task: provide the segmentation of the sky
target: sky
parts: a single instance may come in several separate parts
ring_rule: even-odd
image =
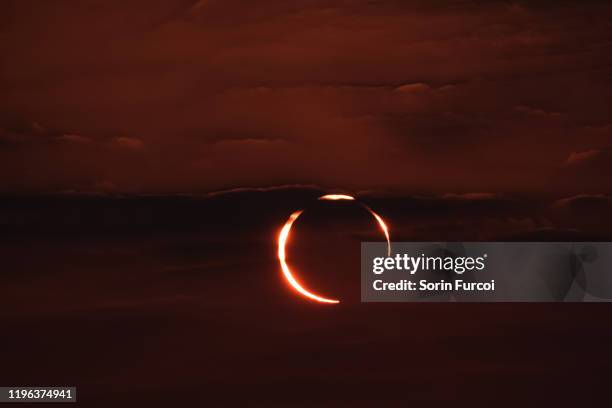
[[[370,215],[355,202],[316,201],[322,190],[288,188],[228,192],[209,195],[46,195],[38,197],[4,197],[0,202],[0,322],[4,330],[0,340],[0,384],[59,384],[76,386],[80,405],[90,407],[247,406],[407,406],[421,401],[428,406],[496,406],[521,407],[528,401],[547,406],[581,405],[586,400],[609,401],[610,303],[360,303],[360,242],[384,239]],[[387,220],[393,241],[611,241],[610,200],[583,197],[551,203],[473,194],[426,198],[362,198]],[[278,231],[292,211],[307,208],[292,230],[288,251],[292,269],[311,290],[342,299],[339,305],[325,305],[305,299],[290,288],[282,276],[276,255]],[[545,301],[562,300],[575,277],[567,273],[573,261],[559,267],[559,285],[543,286],[552,280],[540,280],[533,286]],[[591,296],[612,298],[610,279],[586,265],[584,270]]]
[[[612,179],[612,6],[609,1],[325,0],[197,0],[53,1],[3,0],[0,4],[0,258],[1,384],[76,384],[80,403],[89,406],[160,406],[205,404],[281,406],[338,402],[355,406],[422,401],[442,406],[480,399],[489,406],[575,404],[608,397],[610,310],[606,304],[363,304],[359,302],[359,242],[382,239],[371,216],[355,203],[322,202],[315,198],[330,192],[352,193],[388,221],[392,241],[567,241],[611,241]],[[311,287],[344,300],[338,307],[325,308],[296,296],[283,280],[276,256],[278,232],[292,211],[307,208],[292,233],[290,264]],[[609,299],[611,292],[590,294]]]
[[[608,191],[611,183],[598,175],[609,168],[612,94],[611,58],[612,8],[609,2],[536,2],[311,0],[242,2],[232,0],[35,2],[3,1],[0,22],[0,167],[0,192],[102,191],[107,192],[188,192],[297,183],[358,190],[458,192],[496,192],[555,191],[593,193]]]

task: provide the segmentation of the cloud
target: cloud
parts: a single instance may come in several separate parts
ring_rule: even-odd
[[[42,144],[48,144],[51,142],[60,141],[80,144],[93,142],[92,138],[73,133],[66,133],[59,130],[46,127],[37,122],[25,123],[27,124],[18,123],[5,128],[0,128],[0,143],[20,145],[27,145],[34,146]]]
[[[602,155],[606,153],[606,150],[592,149],[587,151],[575,152],[571,152],[565,163],[565,165],[569,166],[583,164],[595,160]]]
[[[8,146],[0,159],[13,174],[24,174],[14,185],[54,189],[107,178],[140,191],[198,191],[239,186],[302,183],[344,186],[353,190],[383,188],[418,191],[541,191],[551,189],[550,176],[567,154],[609,142],[609,128],[585,131],[584,124],[608,124],[611,95],[608,70],[611,9],[596,2],[509,5],[503,2],[413,1],[266,1],[246,5],[236,1],[195,1],[113,4],[97,10],[60,3],[18,7],[10,18],[16,22],[3,28],[0,45],[10,57],[3,66],[4,95],[0,103],[0,144]],[[28,131],[14,130],[10,122],[30,123]],[[19,157],[8,158],[8,151],[19,151]],[[23,172],[23,162],[36,163]]]
[[[9,145],[20,145],[23,147],[32,146],[52,141],[57,138],[58,133],[56,130],[48,129],[37,122],[19,121],[10,122],[0,125],[0,144]]]
[[[58,137],[59,140],[68,142],[73,143],[91,143],[92,139],[88,137],[83,136],[76,134],[64,134]]]
[[[550,111],[539,108],[537,108],[526,106],[518,106],[513,109],[518,112],[528,115],[545,118],[558,118],[562,117],[562,114],[558,112]]]
[[[138,150],[144,147],[144,143],[141,139],[130,137],[116,137],[111,140],[112,145],[117,146],[123,148]]]
[[[558,168],[552,180],[552,184],[559,190],[567,194],[570,193],[579,194],[586,193],[591,194],[608,192],[612,186],[612,182],[610,178],[605,176],[612,171],[612,155],[610,149],[606,148],[598,148],[577,151],[570,154],[560,168]]]
[[[395,89],[396,92],[403,93],[420,93],[427,92],[431,90],[431,88],[429,85],[422,83],[411,83],[413,84],[408,84],[402,85],[396,88]]]
[[[210,0],[196,0],[189,10],[189,13],[196,14],[202,11],[209,4]]]
[[[323,192],[326,190],[319,186],[314,185],[296,184],[286,185],[279,185],[264,187],[239,187],[225,190],[221,190],[207,193],[207,197],[214,197],[226,195],[237,194],[250,193],[252,192],[261,193],[277,191],[289,191],[293,190],[306,191],[313,191],[319,193]]]
[[[550,205],[550,211],[551,219],[558,225],[585,231],[599,231],[603,236],[607,235],[609,239],[611,225],[612,221],[609,216],[612,210],[612,200],[608,194],[589,194],[585,193],[575,195],[557,200]]]
[[[612,202],[609,196],[602,194],[581,194],[557,200],[552,205],[552,207],[559,208],[566,208],[576,210],[584,210],[589,211],[596,207],[604,206],[605,207],[609,206]]]

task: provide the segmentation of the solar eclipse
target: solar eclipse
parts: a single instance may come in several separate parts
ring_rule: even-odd
[[[283,226],[277,238],[278,251],[277,253],[283,277],[293,290],[302,296],[316,302],[331,304],[336,304],[341,303],[339,299],[328,298],[317,294],[313,290],[309,289],[299,280],[291,269],[287,262],[287,253],[286,248],[292,227],[298,218],[304,211],[299,209],[291,214]],[[358,203],[374,217],[387,242],[387,252],[389,257],[391,253],[391,245],[390,241],[389,230],[382,217],[365,204]],[[344,200],[357,201],[353,196],[341,194],[328,194],[317,198],[320,200],[326,200],[333,201]]]

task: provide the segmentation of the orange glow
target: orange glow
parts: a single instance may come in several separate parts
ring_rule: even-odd
[[[292,213],[281,230],[281,231],[278,237],[278,256],[284,276],[288,282],[296,291],[313,300],[324,303],[339,303],[339,300],[324,298],[313,293],[304,288],[293,275],[286,261],[286,252],[285,248],[287,243],[292,225],[302,212],[302,210]]]
[[[278,236],[278,257],[283,274],[289,285],[296,291],[306,297],[317,302],[335,304],[340,303],[339,300],[322,297],[306,289],[294,276],[286,261],[286,246],[289,239],[290,232],[293,224],[302,213],[303,209],[292,213],[282,228]],[[382,217],[365,204],[359,203],[375,218],[380,228],[384,234],[387,242],[387,251],[389,257],[391,254],[391,249],[390,236],[388,228]],[[330,194],[319,197],[319,200],[356,200],[352,196],[337,194]]]
[[[355,200],[355,198],[349,195],[339,194],[328,194],[322,196],[317,199],[322,200]]]
[[[384,221],[381,216],[380,216],[374,211],[369,207],[364,204],[362,204],[374,217],[378,223],[385,236],[387,243],[387,250],[388,256],[391,256],[391,249],[390,236],[387,225]]]

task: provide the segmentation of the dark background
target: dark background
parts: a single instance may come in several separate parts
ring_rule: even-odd
[[[606,399],[611,354],[608,304],[367,304],[359,303],[359,242],[381,239],[372,218],[354,203],[319,203],[315,197],[328,192],[351,193],[385,217],[395,241],[610,241],[612,214],[610,171],[612,7],[605,1],[311,1],[1,1],[0,8],[0,385],[76,385],[81,406],[297,405],[374,406],[416,403],[496,406],[579,405]],[[344,299],[338,306],[316,304],[298,297],[283,281],[276,258],[276,235],[290,213],[307,207],[291,235],[290,260],[301,278],[320,293]]]

